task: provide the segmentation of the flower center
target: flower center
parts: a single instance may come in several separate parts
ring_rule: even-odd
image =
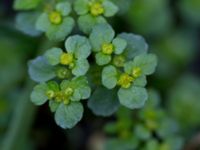
[[[62,18],[61,14],[57,11],[52,11],[49,15],[49,19],[51,23],[57,25],[61,23],[62,22]]]
[[[121,75],[118,81],[118,85],[119,85],[124,88],[129,88],[131,86],[131,82],[135,79],[134,78],[125,73]]]
[[[141,74],[141,68],[137,67],[135,68],[134,68],[132,72],[132,76],[135,78],[138,78]]]
[[[103,44],[102,47],[102,51],[104,54],[111,55],[113,53],[114,49],[114,48],[113,44],[109,43],[110,44]]]
[[[123,67],[125,62],[125,60],[124,56],[119,55],[115,55],[117,56],[114,56],[113,60],[113,64],[118,67]]]
[[[56,71],[56,73],[57,77],[61,79],[68,78],[72,75],[71,74],[70,70],[64,67],[59,67]]]
[[[101,3],[99,2],[93,2],[90,6],[90,13],[94,16],[98,16],[104,13],[104,9]]]
[[[73,63],[73,58],[74,60],[73,55],[74,54],[68,53],[63,53],[60,58],[60,63],[63,65],[69,65]]]
[[[69,87],[64,90],[64,94],[67,96],[71,96],[73,93],[73,89]]]
[[[48,90],[46,93],[46,95],[48,98],[49,99],[53,99],[55,95],[55,92],[52,90]]]

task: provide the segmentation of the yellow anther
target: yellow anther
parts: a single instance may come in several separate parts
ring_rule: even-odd
[[[57,11],[52,11],[49,15],[49,19],[52,24],[56,24],[57,25],[61,23],[62,22],[62,18],[61,14]]]
[[[125,62],[125,60],[124,56],[119,55],[115,55],[117,56],[114,56],[113,60],[113,64],[118,67],[123,67]]]
[[[94,16],[98,16],[104,13],[104,9],[101,3],[99,2],[93,2],[92,4],[91,2],[90,9],[90,13]]]
[[[131,86],[131,82],[135,79],[129,75],[125,73],[121,75],[118,81],[118,85],[119,85],[124,88],[129,88]]]
[[[138,68],[134,68],[132,72],[132,76],[135,78],[138,78],[141,74],[141,68],[137,67]]]
[[[71,96],[73,93],[73,89],[69,87],[64,90],[64,94],[67,96]]]
[[[48,90],[46,93],[46,96],[50,99],[54,98],[55,94],[56,93],[52,90]]]
[[[114,48],[113,44],[109,43],[110,44],[103,44],[102,47],[102,52],[105,54],[109,55],[113,53],[114,49]]]
[[[69,64],[73,63],[73,54],[69,53],[63,53],[60,58],[60,63],[63,65],[71,65]]]

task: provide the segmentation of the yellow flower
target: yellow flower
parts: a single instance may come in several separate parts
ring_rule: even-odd
[[[141,74],[141,68],[137,67],[135,68],[134,68],[132,72],[132,76],[135,78],[138,78]]]
[[[57,25],[61,23],[62,22],[62,18],[61,14],[57,11],[52,11],[49,15],[49,19],[51,23]]]
[[[61,102],[64,98],[63,92],[59,91],[60,92],[56,92],[55,99],[56,102]]]
[[[109,43],[110,44],[103,44],[102,47],[102,52],[105,54],[109,55],[113,53],[114,49],[114,48],[113,44]]]
[[[129,75],[125,73],[121,75],[118,81],[118,85],[119,85],[124,88],[129,88],[131,86],[131,82],[135,79]]]
[[[60,63],[63,65],[71,65],[69,64],[73,63],[73,54],[67,53],[63,53],[60,58]]]
[[[93,2],[95,3],[91,3],[90,8],[90,13],[94,16],[98,16],[104,13],[104,9],[101,3],[99,2]]]

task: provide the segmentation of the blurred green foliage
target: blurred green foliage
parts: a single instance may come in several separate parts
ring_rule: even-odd
[[[76,148],[70,148],[74,150],[80,145],[84,150],[92,131],[96,132],[97,129],[104,128],[106,135],[105,141],[106,149],[113,150],[127,150],[131,149],[144,150],[182,150],[184,146],[191,137],[199,132],[200,122],[199,116],[200,112],[200,106],[199,102],[200,92],[199,63],[199,42],[200,8],[200,0],[111,0],[120,7],[118,16],[108,20],[118,29],[117,33],[121,32],[121,30],[132,31],[145,37],[150,48],[150,52],[156,53],[158,57],[158,67],[155,75],[146,79],[150,82],[149,87],[153,87],[157,88],[160,94],[150,89],[150,95],[146,104],[143,109],[132,111],[122,108],[114,115],[107,119],[98,118],[91,116],[91,112],[87,110],[83,120],[78,127],[66,132],[61,131],[51,122],[49,123],[47,118],[51,115],[49,111],[40,109],[42,115],[35,115],[42,120],[33,123],[46,128],[37,130],[34,126],[28,134],[38,134],[38,140],[36,137],[28,138],[28,141],[24,147],[24,150],[44,148],[49,150],[53,144],[63,144],[59,149],[65,149],[74,144]],[[32,11],[28,13],[21,12],[14,19],[15,11],[13,13],[10,1],[0,1],[0,100],[0,146],[4,140],[12,118],[14,110],[20,101],[19,98],[22,90],[27,81],[27,61],[37,55],[39,45],[43,38],[40,33],[32,28],[38,14]],[[102,93],[107,94],[108,93],[100,91],[100,95],[97,90],[94,94],[98,97],[91,100],[97,99],[95,107],[90,103],[88,104],[96,114],[106,115],[111,114],[117,110],[119,103],[104,98]],[[24,3],[20,7],[19,3],[23,0],[18,0],[15,4],[16,8],[24,7],[23,5],[27,4],[25,9],[31,9],[40,4],[40,0]],[[95,69],[90,71],[98,76],[99,73]],[[91,78],[92,82],[101,82]],[[136,43],[130,46],[137,47]],[[54,140],[49,140],[52,135]],[[16,30],[21,30],[23,34]],[[115,98],[110,93],[110,97]],[[107,110],[107,106],[112,109]],[[76,144],[78,140],[81,144]],[[146,51],[145,46],[142,50]],[[16,20],[16,24],[14,25],[14,20]],[[43,2],[51,2],[47,0]],[[57,134],[59,132],[62,136]]]

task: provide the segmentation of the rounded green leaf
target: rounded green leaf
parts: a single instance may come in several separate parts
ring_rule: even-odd
[[[108,22],[104,19],[105,18],[101,16],[95,17],[89,14],[81,16],[78,18],[78,25],[81,31],[85,33],[85,34],[89,34],[92,30],[93,27],[98,24],[104,23]]]
[[[141,54],[143,55],[136,56],[133,62],[133,67],[140,67],[142,71],[142,74],[146,75],[150,75],[150,74],[154,73],[157,65],[157,59],[156,55],[152,54]]]
[[[115,35],[115,33],[111,26],[109,24],[105,23],[104,24],[100,24],[95,26],[92,31],[89,38],[91,42],[93,50],[93,51],[97,52],[101,50],[103,44],[107,43],[111,43],[111,42],[113,39]]]
[[[88,6],[89,2],[88,0],[76,0],[74,3],[74,8],[75,12],[79,15],[83,15],[88,13],[89,9],[89,4]]]
[[[48,85],[46,83],[42,83],[37,85],[36,85],[33,90],[31,94],[31,101],[36,105],[41,105],[45,103],[48,99],[47,95],[46,97],[46,92],[48,89]]]
[[[117,71],[115,67],[111,65],[110,65],[106,67],[105,66],[102,72],[102,83],[105,87],[109,89],[113,89],[117,84],[117,75],[118,75]]]
[[[59,125],[61,127],[65,129],[67,128],[69,129],[75,126],[81,119],[83,115],[83,111],[84,111],[82,104],[78,102],[72,102],[68,105],[64,105],[63,103],[60,104],[55,113],[55,120],[58,126]]]
[[[45,57],[40,56],[35,59],[31,61],[29,61],[28,66],[29,67],[28,71],[31,78],[33,80],[37,82],[45,82],[55,77],[56,76],[55,73],[54,69],[56,69],[53,66],[49,65],[47,61],[43,58]]]
[[[114,53],[117,54],[121,54],[125,49],[127,45],[127,44],[126,40],[125,40],[121,38],[118,37],[114,39],[112,43],[113,43],[115,50],[114,48]]]
[[[131,74],[133,70],[134,65],[133,61],[129,61],[125,63],[124,66],[124,71],[129,74]]]
[[[41,34],[41,32],[37,30],[36,31],[35,24],[38,17],[38,13],[30,12],[21,12],[23,13],[19,13],[16,18],[16,25],[17,29],[18,29],[24,33],[29,35],[32,36],[37,36]]]
[[[95,55],[96,63],[101,66],[108,64],[111,60],[112,59],[110,55],[108,55],[104,54],[100,52]]]
[[[143,107],[145,103],[148,98],[148,96],[147,92],[145,88],[132,86],[133,87],[127,88],[129,89],[120,88],[118,92],[118,95],[120,103],[125,106],[131,109],[134,109]]]
[[[51,24],[48,28],[46,34],[49,39],[53,41],[60,41],[64,40],[67,35],[71,33],[69,32],[71,32],[73,28],[75,23],[73,19],[70,17],[65,17],[64,19],[63,17],[63,22],[59,25],[55,25]]]
[[[74,88],[74,92],[72,98],[73,101],[78,101],[82,99],[88,99],[90,97],[91,93],[91,89],[88,82],[87,78],[85,76],[81,76],[81,77],[74,78],[72,82],[72,84]]]
[[[41,31],[46,32],[50,26],[51,24],[49,20],[48,15],[47,13],[42,13],[38,18],[36,22],[36,29]]]
[[[65,47],[67,51],[67,52],[72,53],[74,53],[76,58],[86,58],[90,55],[91,51],[91,46],[88,39],[86,37],[78,35],[73,35],[75,36],[71,36],[66,40],[65,45]]]
[[[111,1],[105,0],[103,3],[103,7],[105,11],[104,14],[104,16],[109,17],[111,17],[115,15],[118,11],[119,10],[117,6],[113,3]]]
[[[63,52],[62,49],[54,47],[55,48],[52,48],[46,51],[46,53],[44,55],[45,59],[47,60],[49,64],[54,65],[56,65],[60,63],[60,57]]]
[[[141,76],[137,78],[133,81],[133,85],[136,86],[142,87],[146,86],[147,83],[146,76]]]
[[[89,63],[87,59],[80,59],[76,60],[75,66],[72,70],[72,74],[74,74],[76,76],[81,76],[86,74],[89,68]]]
[[[119,107],[119,101],[117,97],[116,90],[109,90],[103,87],[98,87],[94,92],[90,98],[88,102],[88,106],[92,111],[95,115],[105,116],[109,116],[116,112]]]
[[[125,50],[126,56],[129,59],[133,59],[134,57],[143,53],[146,53],[148,49],[148,45],[143,37],[139,35],[137,35],[130,33],[123,33],[119,35],[119,37],[127,41],[127,46]]]
[[[50,100],[49,103],[49,105],[51,112],[55,112],[57,109],[60,103],[57,102],[53,100]]]
[[[61,2],[56,5],[56,10],[60,12],[62,15],[63,16],[67,16],[71,11],[71,4],[68,2]]]

